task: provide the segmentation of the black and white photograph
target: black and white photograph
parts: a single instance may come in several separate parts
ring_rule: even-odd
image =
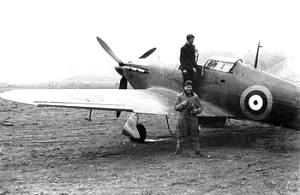
[[[184,0],[88,0],[50,0],[11,0],[0,2],[0,195],[111,195],[199,195],[300,195],[300,51],[299,3],[295,0]]]

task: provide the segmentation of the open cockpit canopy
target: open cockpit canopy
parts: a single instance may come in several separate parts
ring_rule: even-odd
[[[242,63],[243,61],[242,59],[236,58],[227,57],[219,56],[211,56],[204,65],[204,68],[210,69],[218,71],[225,72],[229,73],[237,62],[238,62]]]

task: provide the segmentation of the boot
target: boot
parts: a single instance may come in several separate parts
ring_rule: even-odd
[[[199,142],[193,142],[192,145],[195,152],[194,154],[200,157],[204,157],[206,155],[203,155],[200,151],[200,146]]]
[[[177,141],[176,149],[174,153],[176,155],[178,155],[182,153],[182,148],[181,143],[178,139]]]
[[[199,156],[200,157],[204,157],[206,156],[199,151],[195,151],[195,155]]]

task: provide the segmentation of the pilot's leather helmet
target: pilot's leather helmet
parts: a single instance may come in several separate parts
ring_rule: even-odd
[[[189,85],[192,86],[192,81],[191,80],[187,80],[186,82],[185,80],[184,87]]]

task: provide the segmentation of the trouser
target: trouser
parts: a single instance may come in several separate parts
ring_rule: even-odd
[[[181,115],[178,120],[178,126],[176,135],[177,137],[177,146],[176,146],[178,149],[181,148],[184,140],[184,137],[189,133],[191,136],[192,142],[192,146],[194,150],[199,151],[199,145],[200,147],[199,139],[198,120],[196,116],[185,117],[181,117]]]
[[[185,81],[190,80],[193,82],[193,80],[194,70],[192,69],[185,69],[183,70],[182,71],[183,79],[183,83],[184,85]]]

